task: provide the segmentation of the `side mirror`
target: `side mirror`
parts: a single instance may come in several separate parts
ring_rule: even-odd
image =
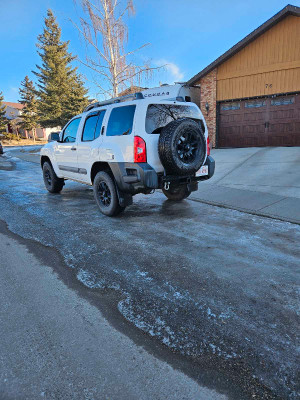
[[[60,132],[51,132],[48,137],[48,142],[55,141],[59,142],[60,140]]]

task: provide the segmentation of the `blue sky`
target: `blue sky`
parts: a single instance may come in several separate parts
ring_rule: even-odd
[[[224,1],[210,0],[135,0],[136,15],[127,20],[129,28],[129,40],[126,48],[130,50],[149,42],[149,46],[141,50],[135,57],[137,63],[150,58],[153,65],[168,64],[166,68],[155,74],[151,81],[147,82],[147,86],[156,86],[160,83],[170,83],[187,80],[198,72],[240,40],[288,4],[285,0],[253,0],[249,1],[239,0]],[[85,55],[84,45],[70,19],[77,21],[80,13],[80,7],[76,6],[73,0],[0,0],[1,73],[0,78],[0,91],[3,91],[6,101],[19,101],[18,89],[26,74],[33,80],[34,76],[31,71],[41,62],[36,50],[36,39],[43,29],[43,21],[48,7],[52,9],[62,30],[62,40],[70,40],[69,51],[83,59]],[[97,89],[93,83],[93,74],[80,63],[76,63],[78,69],[85,77],[90,96],[97,97]],[[293,5],[300,6],[300,1],[292,1]]]

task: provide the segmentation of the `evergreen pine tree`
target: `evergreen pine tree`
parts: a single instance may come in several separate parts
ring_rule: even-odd
[[[72,86],[69,94],[64,103],[64,107],[62,115],[63,119],[67,122],[69,120],[74,116],[82,112],[88,105],[88,101],[86,97],[87,91],[84,87],[81,76],[75,73],[72,79]]]
[[[21,127],[29,131],[33,130],[33,138],[35,138],[35,129],[38,124],[38,104],[36,96],[36,91],[33,83],[27,75],[21,83],[21,88],[19,89],[20,99],[21,97],[20,103],[24,105],[22,112],[22,118]]]
[[[6,134],[6,125],[8,124],[8,120],[5,116],[6,112],[6,107],[3,103],[4,98],[2,92],[0,92],[0,135],[8,136]]]
[[[61,39],[61,30],[58,25],[52,11],[48,9],[43,34],[38,36],[38,53],[42,60],[42,66],[36,66],[38,70],[35,74],[38,78],[38,85],[39,103],[38,107],[41,127],[49,127],[64,126],[68,119],[77,114],[82,112],[88,103],[86,96],[87,92],[80,77],[77,73],[77,69],[72,67],[71,63],[75,58],[72,54],[68,52],[68,46],[69,42],[63,42]]]

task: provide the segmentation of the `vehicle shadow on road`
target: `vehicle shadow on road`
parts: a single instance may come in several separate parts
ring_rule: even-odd
[[[195,208],[193,208],[189,201],[185,200],[178,203],[169,200],[165,200],[161,199],[161,203],[156,201],[155,203],[143,197],[140,201],[135,202],[124,211],[119,217],[121,219],[137,218],[144,217],[160,215],[158,216],[165,216],[173,219],[190,218],[194,217],[195,213]]]

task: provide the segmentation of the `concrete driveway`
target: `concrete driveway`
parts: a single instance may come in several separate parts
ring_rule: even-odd
[[[216,149],[212,151],[212,155],[216,161],[216,171],[213,178],[205,182],[200,183],[198,191],[193,194],[190,198],[258,215],[266,216],[292,222],[300,223],[300,147],[270,147],[268,148],[224,149]]]

